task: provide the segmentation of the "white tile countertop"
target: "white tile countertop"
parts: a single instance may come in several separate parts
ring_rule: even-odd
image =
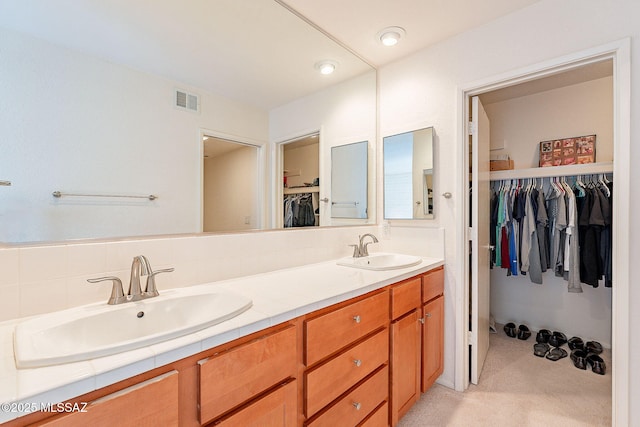
[[[138,349],[84,361],[30,369],[16,369],[13,347],[13,335],[15,327],[22,319],[17,319],[0,323],[0,418],[0,424],[25,414],[30,411],[18,412],[12,409],[37,407],[41,404],[61,402],[192,355],[219,345],[320,309],[358,296],[425,272],[444,264],[444,259],[422,257],[422,263],[415,266],[396,270],[375,271],[339,266],[335,260],[195,286],[227,291],[244,295],[252,299],[253,304],[250,309],[231,319],[194,333]]]

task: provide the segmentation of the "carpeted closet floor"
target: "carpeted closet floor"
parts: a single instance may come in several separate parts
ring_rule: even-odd
[[[606,349],[601,355],[608,368],[605,376],[594,374],[589,367],[586,371],[575,368],[569,356],[556,362],[534,356],[535,333],[526,341],[508,337],[499,329],[498,334],[491,334],[490,348],[478,386],[472,385],[463,393],[435,384],[414,406],[400,422],[398,427],[447,426],[499,427],[550,426],[611,426],[611,351]],[[568,347],[564,344],[563,348],[570,354]]]

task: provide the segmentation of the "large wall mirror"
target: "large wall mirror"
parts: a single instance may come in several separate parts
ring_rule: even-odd
[[[422,129],[385,137],[383,139],[384,195],[384,219],[434,219],[434,193],[433,127]]]
[[[107,0],[60,1],[53,8],[50,1],[2,0],[0,10],[0,181],[11,181],[11,186],[0,186],[0,243],[13,243],[190,233],[209,230],[229,232],[276,227],[273,203],[283,203],[275,194],[273,156],[275,143],[321,129],[320,177],[330,176],[330,147],[349,141],[375,140],[375,69],[293,13],[281,0],[162,2]],[[257,182],[250,207],[239,199],[241,192],[219,191],[214,202],[204,201],[203,133],[205,129],[230,141],[247,142],[259,152],[258,165],[251,171],[222,162],[206,170],[230,181],[222,190],[229,190],[243,180]],[[243,204],[244,208],[229,212],[211,229],[205,215],[217,206]],[[337,66],[332,75],[318,73],[319,62],[329,59]],[[320,198],[331,197],[329,188],[324,188]]]

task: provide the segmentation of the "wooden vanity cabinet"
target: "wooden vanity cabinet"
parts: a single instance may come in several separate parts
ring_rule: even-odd
[[[65,403],[87,402],[87,412],[55,414],[41,412],[27,415],[3,424],[9,427],[30,425],[53,426],[128,426],[151,425],[194,427],[205,425],[234,426],[306,426],[313,427],[361,426],[372,427],[395,426],[398,421],[443,372],[444,310],[444,269],[440,267],[426,273],[271,327],[72,399]]]
[[[390,421],[392,426],[396,425],[401,417],[416,403],[420,396],[421,354],[422,331],[421,324],[421,289],[422,284],[420,276],[394,285],[390,288],[391,310],[390,357],[391,364],[390,381],[391,398]]]
[[[440,267],[426,273],[422,277],[422,283],[423,293],[422,300],[423,304],[422,311],[422,315],[424,322],[422,329],[422,362],[421,391],[425,393],[442,373],[444,368],[444,268]]]
[[[369,418],[383,405],[388,401],[389,379],[388,371],[389,343],[389,295],[387,289],[310,315],[304,321],[304,358],[305,363],[304,384],[304,413],[306,426],[354,426]],[[387,425],[387,416],[383,425]]]

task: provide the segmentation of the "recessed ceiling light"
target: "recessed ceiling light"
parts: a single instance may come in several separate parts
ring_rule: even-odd
[[[382,44],[386,46],[393,46],[397,44],[400,40],[406,33],[404,29],[400,27],[394,26],[390,26],[392,27],[387,27],[382,30],[378,32],[377,37]]]
[[[315,69],[319,71],[321,74],[326,75],[331,74],[335,71],[337,67],[337,63],[335,61],[327,60],[322,60],[324,61],[320,61],[315,64]]]

